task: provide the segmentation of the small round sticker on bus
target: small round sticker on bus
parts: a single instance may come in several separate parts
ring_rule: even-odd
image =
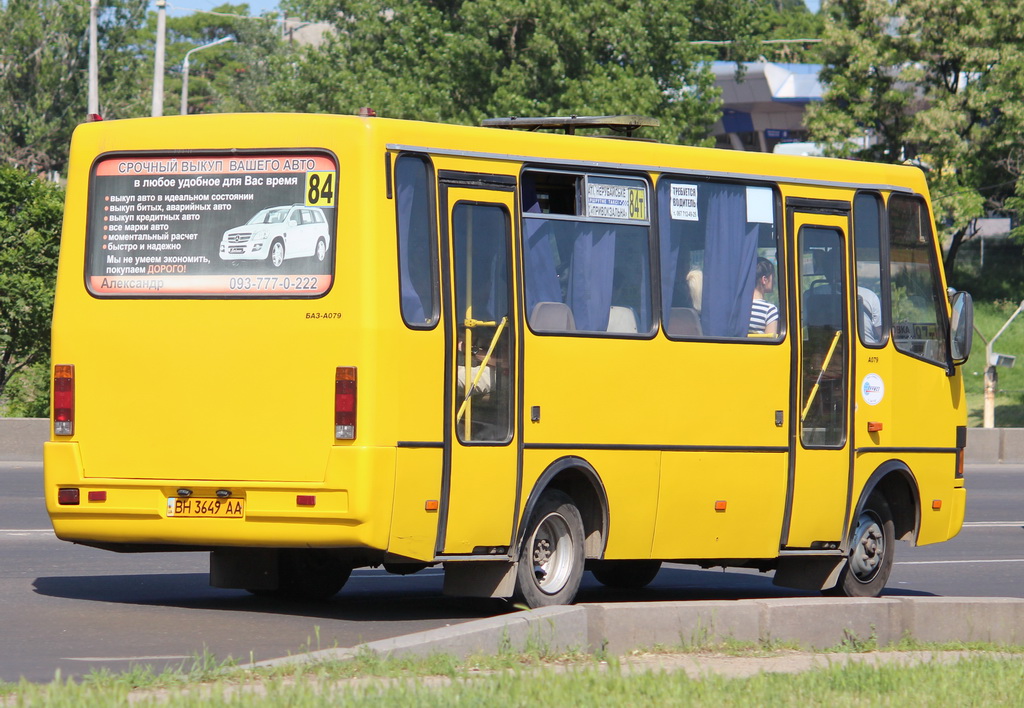
[[[874,406],[880,403],[884,396],[884,383],[881,377],[873,372],[865,376],[861,385],[861,392],[863,400],[870,406]]]

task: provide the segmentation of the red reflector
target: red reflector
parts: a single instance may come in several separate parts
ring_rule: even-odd
[[[335,438],[341,440],[351,440],[355,438],[356,426],[357,384],[356,367],[337,367],[336,372],[335,401]]]
[[[63,505],[80,505],[80,490],[76,488],[62,488],[58,490],[58,504]]]
[[[55,435],[72,435],[74,431],[74,404],[75,400],[74,365],[55,365],[53,379],[53,429]]]
[[[296,502],[298,506],[316,506],[316,499],[315,495],[297,495]]]
[[[88,491],[88,502],[105,502],[107,499],[107,493],[104,489],[100,491]]]
[[[438,500],[427,500],[425,503],[425,510],[430,511],[437,511],[439,508],[439,504]]]
[[[727,507],[727,502],[723,500],[715,501],[715,511],[725,511]]]
[[[941,510],[942,506],[942,500],[938,499],[936,499],[932,501],[932,509],[935,510]]]

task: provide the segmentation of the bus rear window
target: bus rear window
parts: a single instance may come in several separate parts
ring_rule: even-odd
[[[178,155],[119,155],[100,158],[94,165],[91,177],[85,278],[88,291],[98,297],[316,297],[328,291],[332,283],[336,234],[337,164],[333,157],[321,152],[289,153]]]

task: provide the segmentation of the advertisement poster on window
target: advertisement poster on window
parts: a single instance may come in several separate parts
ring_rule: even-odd
[[[100,159],[94,166],[90,194],[85,284],[93,295],[104,297],[315,297],[328,291],[332,283],[335,245],[338,170],[334,159],[324,153],[276,153],[187,156],[114,156]]]

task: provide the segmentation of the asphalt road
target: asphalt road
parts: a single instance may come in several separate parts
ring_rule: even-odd
[[[156,667],[190,665],[205,653],[219,661],[232,657],[240,662],[278,657],[311,649],[351,645],[512,611],[504,602],[450,598],[441,595],[442,573],[432,568],[410,577],[393,576],[377,570],[357,570],[341,594],[329,602],[313,605],[255,598],[244,592],[209,588],[207,554],[114,554],[58,541],[52,533],[42,500],[41,463],[0,463],[0,680],[49,681],[58,669],[63,677],[105,667],[118,672],[138,663]],[[916,548],[900,543],[887,595],[1001,596],[1024,598],[1024,465],[969,466],[967,520],[961,535],[947,543]],[[586,574],[578,602],[756,598],[808,594],[773,586],[769,576],[751,572],[703,570],[669,564],[647,590],[633,592],[609,591]]]

